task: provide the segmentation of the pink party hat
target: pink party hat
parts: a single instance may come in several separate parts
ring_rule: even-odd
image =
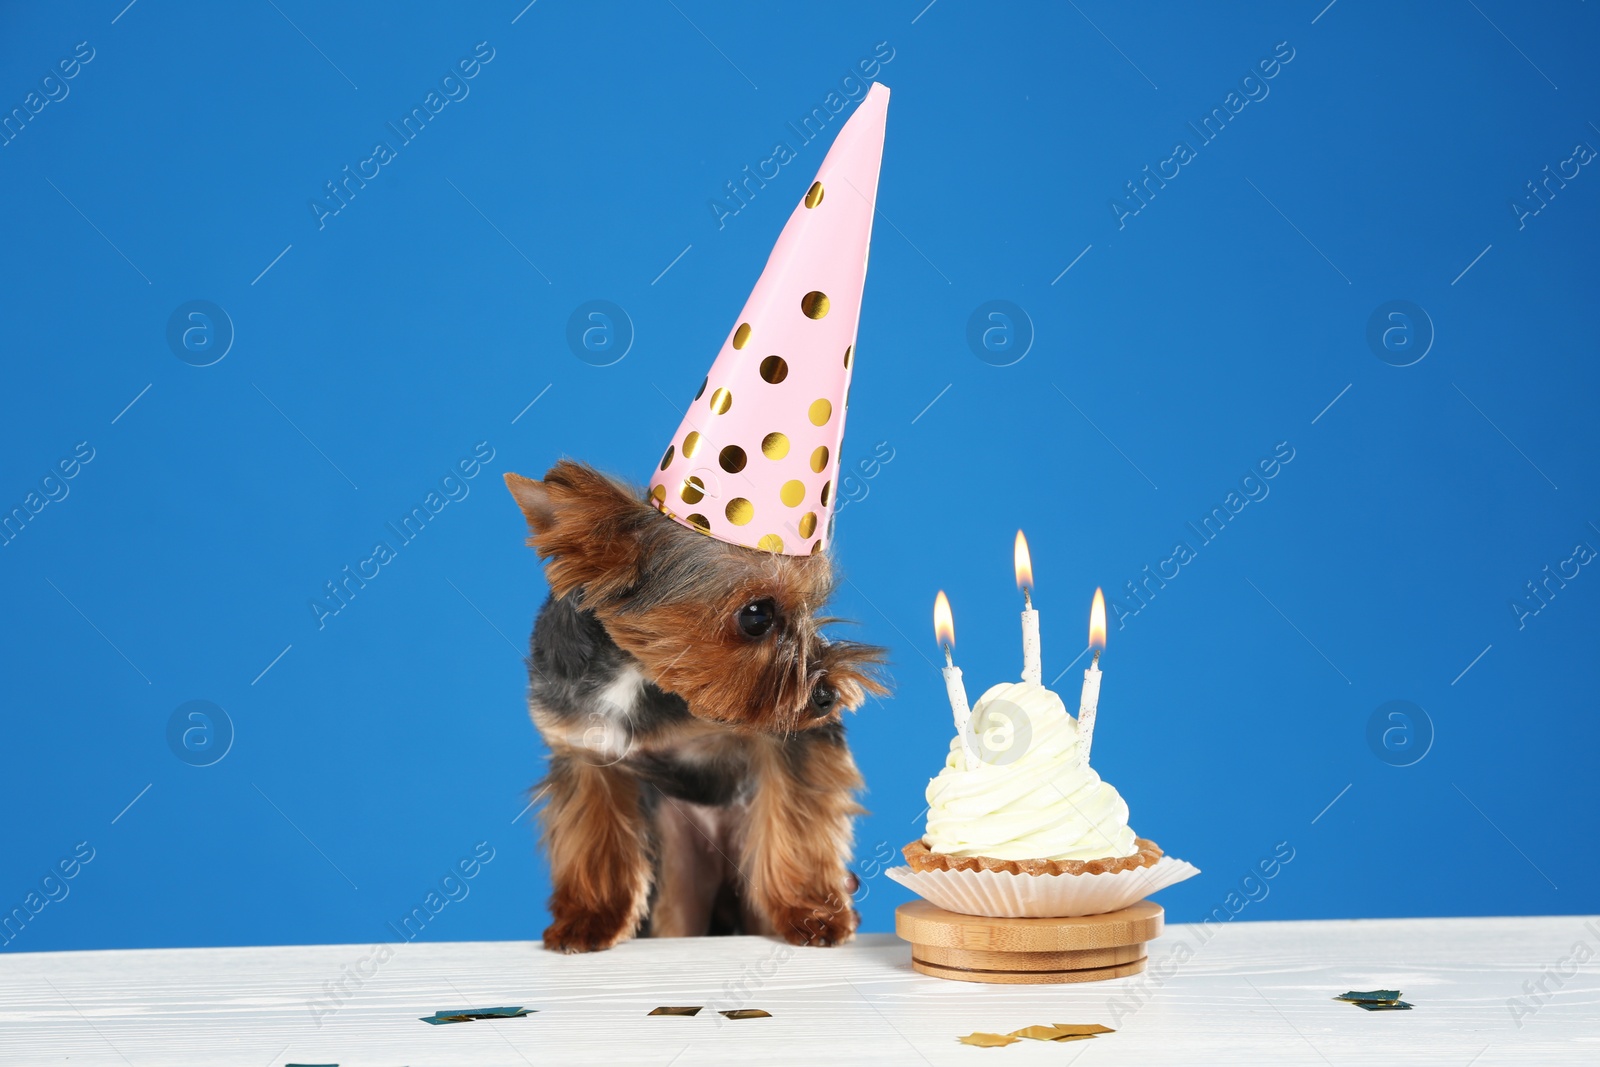
[[[817,553],[831,541],[839,459],[869,247],[890,91],[875,83],[836,138],[810,187],[788,220],[757,283],[652,478],[649,498],[658,509],[682,524],[732,544],[792,555]]]

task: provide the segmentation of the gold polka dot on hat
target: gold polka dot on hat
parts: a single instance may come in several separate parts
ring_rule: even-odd
[[[760,365],[760,374],[763,380],[770,384],[778,384],[783,382],[788,374],[788,363],[780,356],[773,355],[765,358]]]
[[[829,313],[831,305],[827,295],[819,291],[814,291],[806,293],[801,302],[801,309],[808,318],[819,320],[825,317]]]

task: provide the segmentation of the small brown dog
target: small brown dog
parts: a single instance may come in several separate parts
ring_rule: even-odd
[[[831,945],[850,938],[859,919],[848,903],[856,881],[848,869],[860,776],[845,744],[841,713],[884,689],[874,675],[883,649],[823,637],[820,612],[832,589],[832,565],[827,555],[789,556],[724,543],[674,522],[633,491],[583,464],[562,460],[540,481],[504,476],[530,527],[529,543],[544,560],[551,592],[537,619],[531,640],[529,709],[551,752],[542,819],[553,884],[545,946],[562,952],[600,951],[633,936],[691,936],[712,933],[774,934],[796,944]]]

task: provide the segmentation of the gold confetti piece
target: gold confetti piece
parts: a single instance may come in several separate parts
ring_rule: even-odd
[[[660,1006],[649,1012],[648,1016],[695,1016],[704,1006]]]
[[[731,1020],[736,1020],[760,1018],[770,1018],[771,1014],[765,1010],[757,1009],[737,1009],[721,1011],[718,1013]]]
[[[1067,1041],[1091,1038],[1098,1034],[1116,1032],[1110,1028],[1097,1024],[1052,1024],[1048,1026],[1037,1025],[1014,1031],[1009,1036],[1045,1041]]]
[[[1018,1038],[1008,1035],[1004,1035],[993,1033],[975,1032],[958,1038],[959,1043],[980,1047],[1000,1047],[1018,1042]]]
[[[1365,1010],[1372,1011],[1410,1010],[1414,1007],[1410,1003],[1400,1000],[1394,1001],[1370,1002],[1355,1002],[1357,1006]]]
[[[1009,1036],[1016,1038],[1025,1038],[1043,1041],[1051,1041],[1065,1035],[1058,1032],[1053,1026],[1034,1025],[1010,1032]]]

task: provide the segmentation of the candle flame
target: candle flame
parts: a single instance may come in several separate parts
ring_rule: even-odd
[[[934,626],[937,640],[941,647],[953,647],[955,639],[953,617],[948,599],[944,591],[940,590],[937,595],[934,607]]]
[[[1033,585],[1033,576],[1031,562],[1031,557],[1026,539],[1023,533],[1019,528],[1016,537],[1014,547],[1014,566],[1017,584],[1020,591],[1031,592]]]
[[[1091,647],[1103,649],[1106,645],[1106,624],[1105,603],[1102,590],[1097,587],[1092,603],[1089,633],[1089,643]]]

